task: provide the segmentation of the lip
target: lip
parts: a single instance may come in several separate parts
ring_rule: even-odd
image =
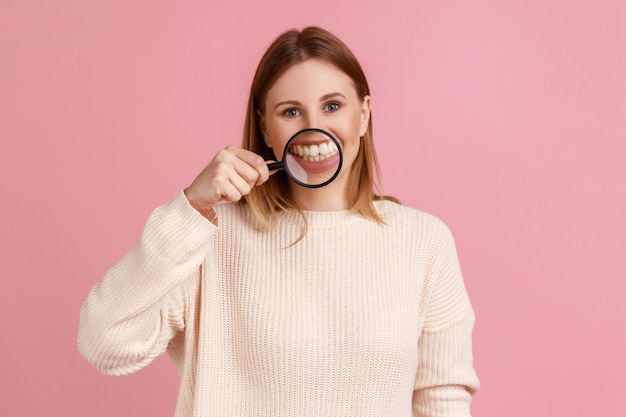
[[[292,158],[294,163],[298,165],[305,171],[308,173],[320,174],[325,172],[329,172],[328,178],[335,173],[340,162],[340,154],[341,153],[337,152],[330,156],[320,161],[311,161],[305,160],[296,155],[289,152],[289,154]],[[292,163],[291,160],[288,165]]]

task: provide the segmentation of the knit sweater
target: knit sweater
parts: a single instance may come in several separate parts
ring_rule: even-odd
[[[461,275],[453,240],[448,228],[432,215],[387,201],[376,202],[376,208],[387,224],[380,224],[349,211],[305,212],[308,228],[302,240],[293,244],[302,234],[303,220],[295,210],[278,213],[273,231],[261,232],[253,214],[246,204],[217,205],[218,227],[211,223],[191,207],[182,192],[172,201],[154,210],[146,224],[141,240],[93,287],[81,309],[78,343],[79,351],[95,367],[106,374],[123,375],[137,371],[167,350],[181,378],[176,417],[266,416],[323,417],[407,416],[470,417],[470,400],[479,383],[472,365],[471,335],[474,317]]]

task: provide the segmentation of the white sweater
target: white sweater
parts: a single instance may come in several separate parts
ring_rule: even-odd
[[[408,416],[470,417],[470,400],[479,383],[472,365],[471,335],[474,316],[461,276],[452,236],[444,224],[431,215],[387,201],[376,203],[376,208],[388,224],[381,225],[350,212],[307,212],[308,230],[302,241],[290,246],[301,234],[302,220],[297,212],[281,212],[271,233],[257,231],[254,216],[246,205],[218,205],[218,228],[191,207],[182,192],[173,201],[156,209],[150,216],[141,239],[92,289],[82,308],[78,341],[80,353],[100,371],[117,376],[137,371],[167,350],[181,376],[181,386],[176,411],[178,417],[264,416],[323,417]]]

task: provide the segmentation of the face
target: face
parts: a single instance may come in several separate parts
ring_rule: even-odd
[[[367,130],[370,112],[370,99],[359,97],[350,77],[333,65],[323,60],[310,59],[291,67],[279,78],[268,92],[264,105],[264,111],[260,118],[260,123],[266,144],[272,148],[277,160],[282,160],[285,144],[294,133],[306,128],[316,128],[328,131],[339,141],[343,154],[343,163],[341,172],[334,183],[345,183],[360,146],[360,138]],[[315,170],[315,164],[309,164],[311,169]],[[324,166],[321,160],[318,165]]]

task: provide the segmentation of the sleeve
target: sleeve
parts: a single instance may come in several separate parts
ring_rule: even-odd
[[[180,331],[184,330],[184,311],[190,292],[199,279],[201,266],[211,237],[217,228],[190,206],[182,191],[173,201],[154,210],[147,221],[140,241],[106,273],[105,277],[92,288],[81,308],[78,335],[78,349],[82,356],[101,372],[112,375],[122,375],[134,372],[149,364],[154,358],[164,353],[170,340]]]
[[[479,381],[473,366],[472,341],[472,333],[474,322],[474,313],[463,280],[452,235],[444,223],[439,223],[437,236],[427,267],[427,281],[424,325],[418,344],[418,369],[415,380],[413,399],[413,417],[470,417],[470,399],[479,387]]]

